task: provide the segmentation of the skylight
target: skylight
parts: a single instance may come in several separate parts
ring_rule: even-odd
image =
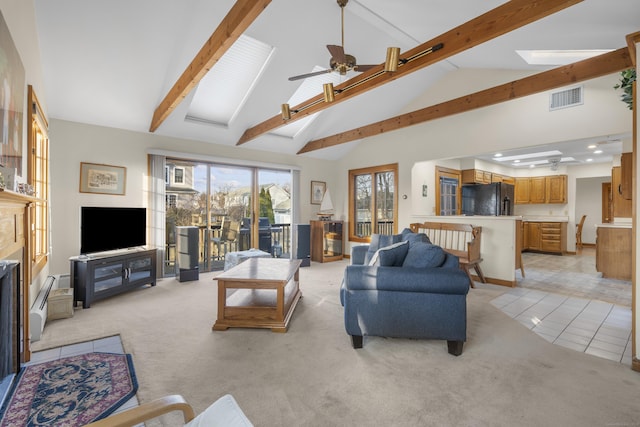
[[[529,65],[553,65],[557,66],[562,65],[566,65],[603,54],[612,51],[611,49],[601,49],[597,50],[515,50]]]
[[[342,76],[338,73],[332,72],[307,78],[300,85],[287,102],[292,108],[301,103],[321,93],[324,83],[332,83],[336,86],[346,80],[349,76]],[[307,117],[293,122],[287,125],[274,130],[270,133],[290,138],[293,138],[307,126],[311,124],[318,116],[320,111]],[[310,72],[322,71],[327,68],[316,65]],[[276,114],[280,114],[279,110]]]
[[[247,36],[241,35],[225,54],[211,69],[200,82],[197,87],[187,113],[186,120],[226,126],[230,124],[245,103],[272,55],[274,48],[260,41]]]
[[[553,156],[562,155],[562,152],[555,150],[550,150],[552,151],[538,152],[530,153],[518,155],[508,156],[504,156],[494,160],[501,162],[505,162],[519,160],[534,158]]]
[[[554,163],[548,159],[544,159],[542,160],[538,160],[526,162],[520,162],[514,163],[511,165],[519,167],[524,166],[533,166],[550,164]],[[559,159],[559,163],[570,162],[575,161],[575,157],[563,157]]]

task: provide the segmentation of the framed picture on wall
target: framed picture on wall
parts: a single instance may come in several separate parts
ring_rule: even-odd
[[[12,170],[15,178],[24,176],[22,171],[23,149],[23,128],[25,95],[25,70],[1,11],[0,14],[0,165]]]
[[[320,205],[326,189],[326,182],[316,181],[311,181],[311,204],[315,204]]]
[[[104,194],[121,195],[125,195],[126,175],[126,167],[115,166],[82,162],[80,169],[80,192],[85,193],[93,193]]]

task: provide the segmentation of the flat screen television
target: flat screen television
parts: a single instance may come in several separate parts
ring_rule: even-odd
[[[81,207],[81,254],[137,247],[146,245],[146,208],[130,207]]]

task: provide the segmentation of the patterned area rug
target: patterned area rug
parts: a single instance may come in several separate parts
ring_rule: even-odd
[[[20,371],[8,396],[0,411],[0,426],[80,426],[108,416],[129,399],[135,395],[138,386],[130,354],[96,353],[89,353],[25,367]]]

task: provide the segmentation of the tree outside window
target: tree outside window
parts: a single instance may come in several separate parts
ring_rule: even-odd
[[[392,164],[375,167],[359,169],[349,171],[349,241],[369,242],[371,234],[393,234],[397,232],[397,164]]]

